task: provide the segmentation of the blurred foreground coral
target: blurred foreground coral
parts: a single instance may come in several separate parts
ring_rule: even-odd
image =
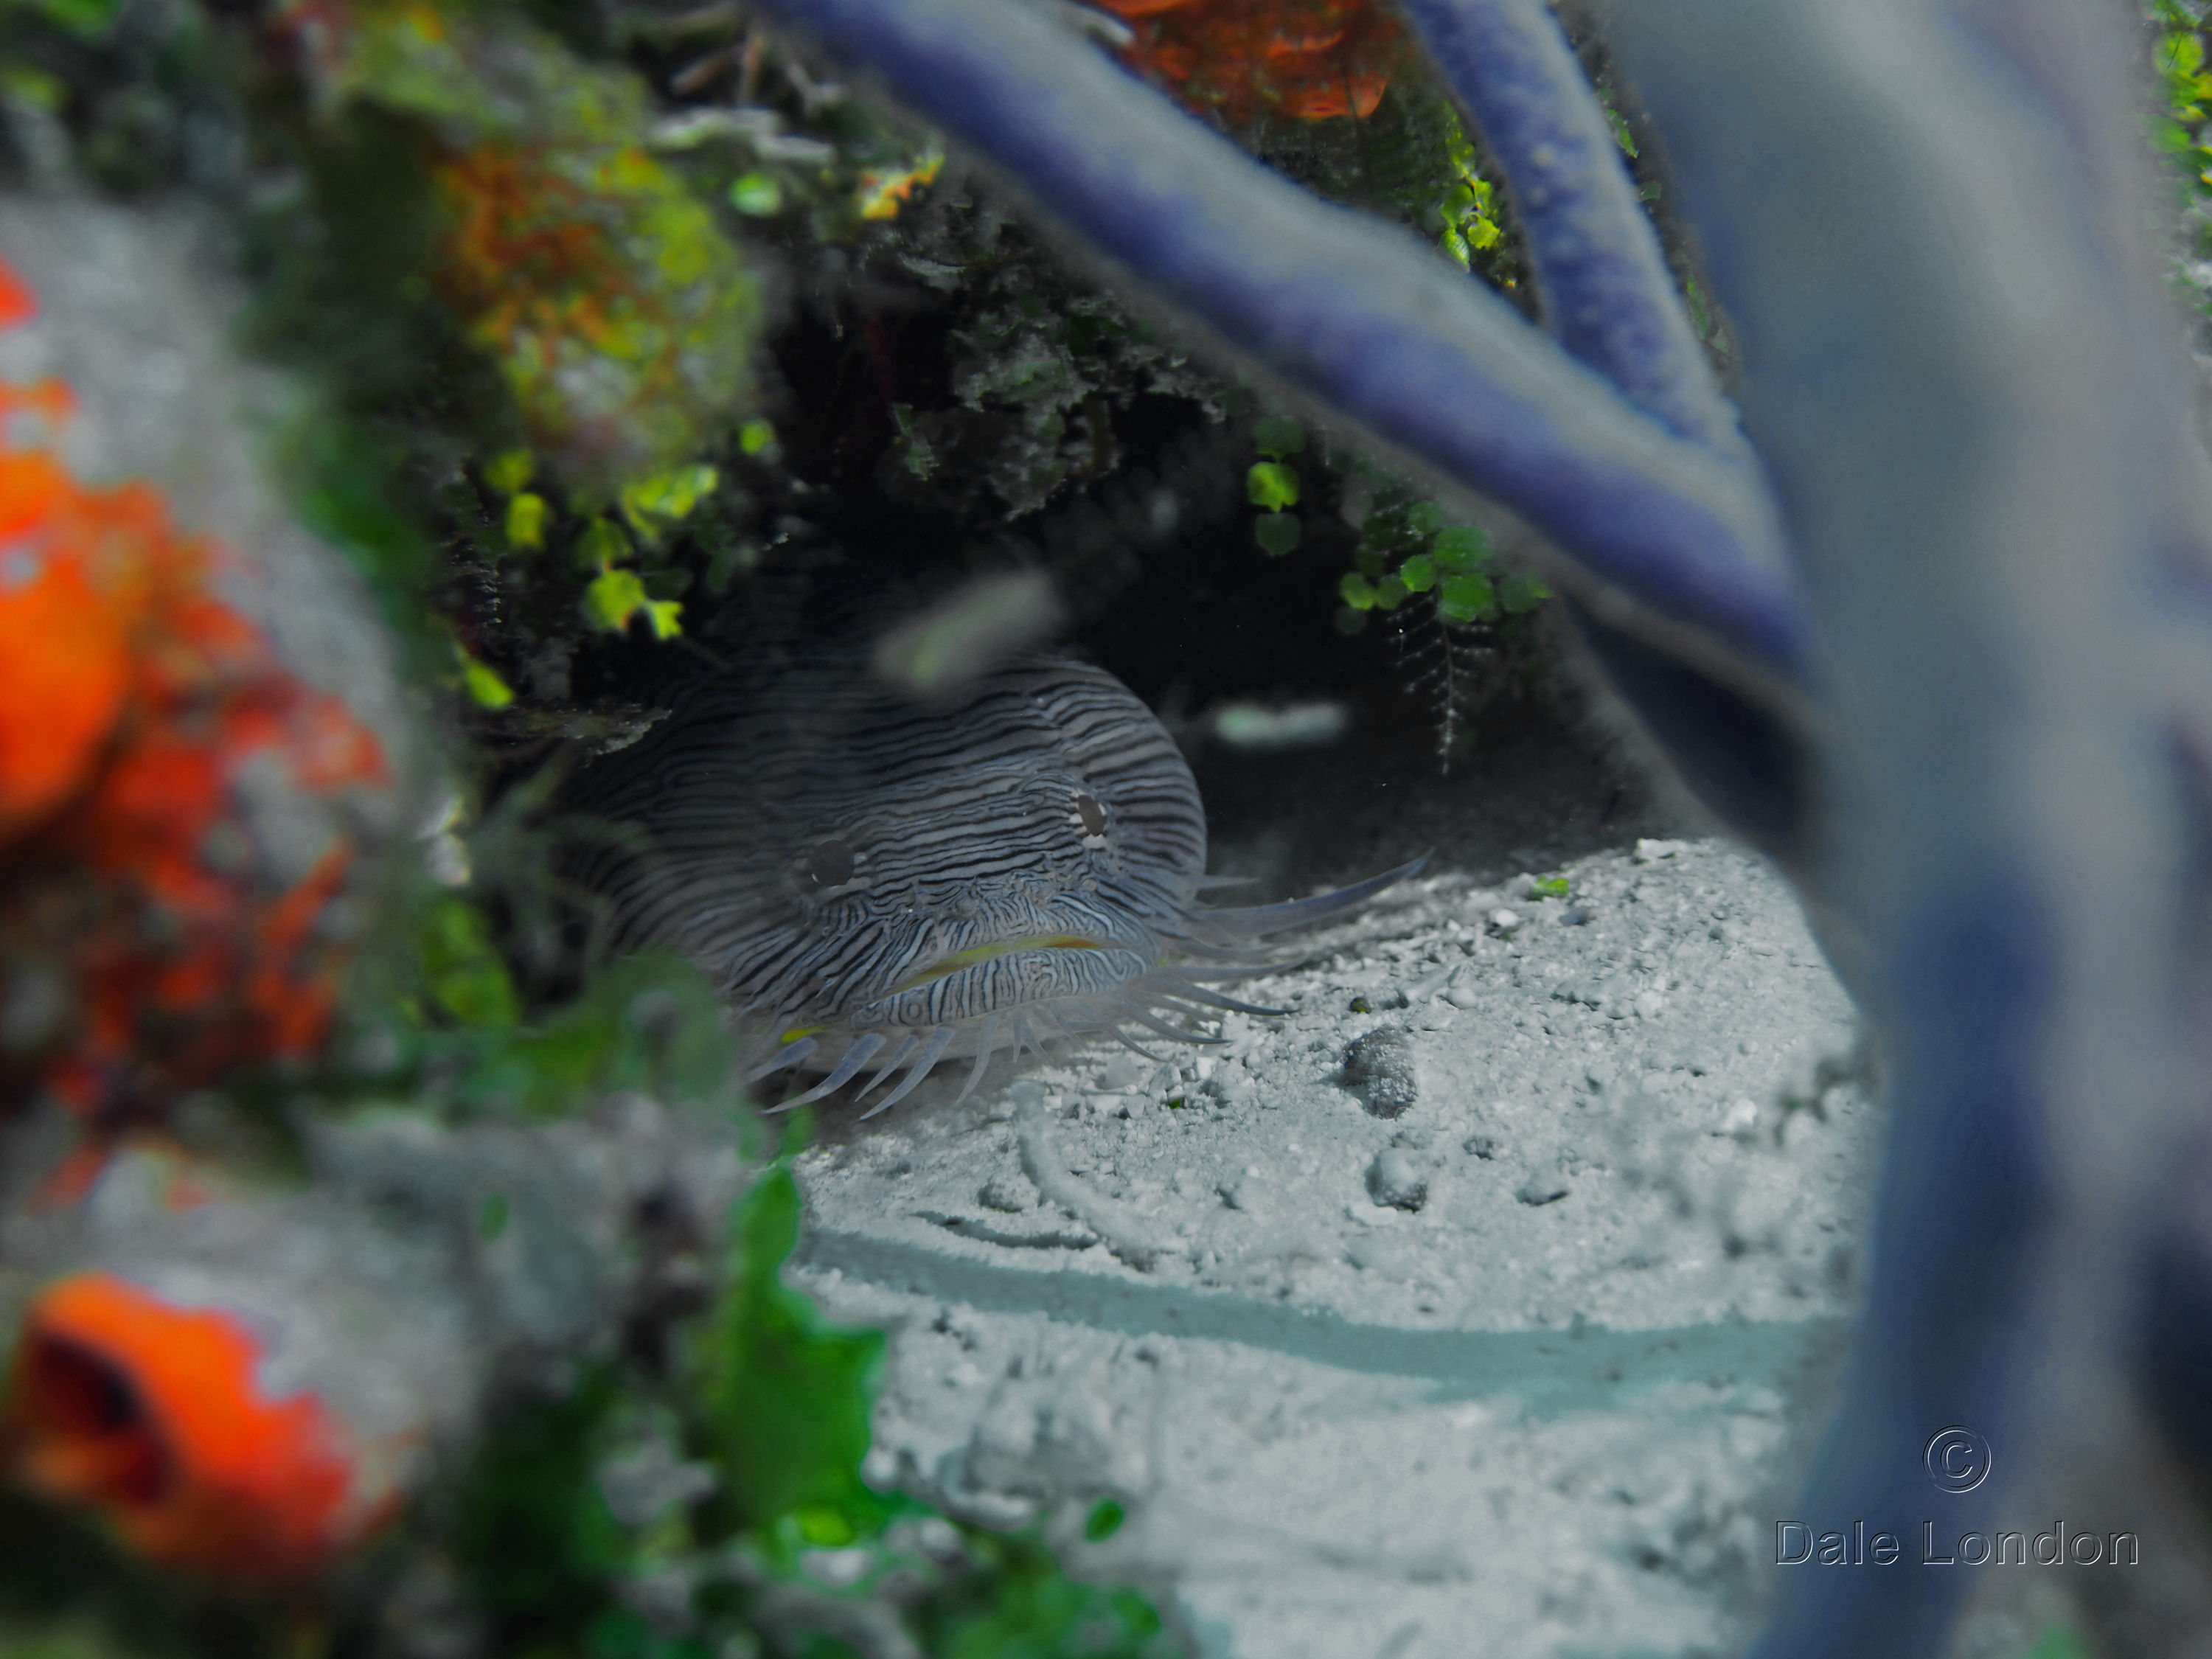
[[[301,1125],[308,1182],[248,1179],[149,1139],[107,1160],[84,1204],[12,1218],[3,1231],[10,1259],[41,1282],[27,1305],[0,1413],[0,1470],[23,1488],[91,1517],[143,1561],[244,1591],[308,1586],[388,1528],[416,1495],[481,1439],[491,1403],[562,1386],[565,1362],[607,1349],[610,1332],[701,1309],[722,1218],[744,1175],[730,1133],[624,1093],[570,1121],[533,1130],[491,1125],[447,1132],[404,1109]]]
[[[26,1322],[5,1427],[15,1476],[44,1496],[99,1513],[146,1559],[252,1583],[295,1581],[325,1566],[334,1553],[389,1514],[389,1498],[371,1507],[349,1504],[355,1472],[344,1453],[343,1431],[313,1394],[267,1400],[254,1376],[264,1357],[251,1328],[228,1309],[176,1305],[108,1271],[85,1271],[64,1279],[40,1295]]]
[[[712,985],[685,963],[604,959],[556,905],[564,823],[499,768],[622,730],[632,715],[582,709],[625,665],[729,601],[818,494],[805,466],[851,420],[807,416],[836,373],[791,375],[775,352],[801,306],[876,308],[872,272],[910,254],[954,286],[1021,266],[994,305],[1026,316],[1032,254],[1013,233],[977,232],[976,276],[958,246],[977,207],[935,136],[831,84],[738,13],[362,0],[209,8],[37,0],[0,17],[0,1659],[696,1659],[757,1653],[1153,1656],[1177,1645],[1142,1595],[1068,1580],[1044,1538],[1079,1548],[1137,1495],[1073,1492],[1016,1536],[952,1519],[864,1476],[881,1336],[834,1329],[779,1279],[800,1225],[796,1184],[758,1158]],[[1125,332],[1103,302],[1074,312],[1087,363],[1123,362],[1117,380],[1057,376],[1040,423],[1088,404],[1091,438],[1060,443],[1036,497],[1113,456],[1108,416],[1181,362]],[[1030,334],[988,331],[978,384],[1009,385]],[[851,335],[884,368],[909,345],[871,313]]]
[[[69,387],[52,380],[0,389],[0,1088],[19,1104],[40,1083],[53,1089],[95,1130],[95,1142],[245,1066],[309,1056],[330,1028],[339,957],[327,922],[358,849],[342,811],[302,814],[298,805],[390,789],[393,779],[378,737],[336,696],[305,686],[278,658],[261,630],[214,590],[219,567],[238,556],[212,539],[180,532],[160,492],[143,481],[94,488],[75,477],[56,447],[75,403]],[[19,275],[0,264],[0,320],[27,322],[37,303]]]
[[[1141,1596],[1068,1582],[1042,1541],[958,1525],[861,1479],[880,1337],[831,1330],[776,1278],[799,1226],[796,1187],[750,1161],[717,999],[689,965],[647,958],[599,964],[556,1006],[526,1007],[469,898],[471,860],[450,805],[436,819],[458,864],[394,859],[421,741],[370,607],[407,591],[375,592],[272,499],[250,436],[260,384],[229,347],[236,295],[207,260],[206,217],[2,194],[0,202],[0,1655],[252,1659],[343,1655],[700,1659],[721,1652],[1159,1655],[1173,1642]]]

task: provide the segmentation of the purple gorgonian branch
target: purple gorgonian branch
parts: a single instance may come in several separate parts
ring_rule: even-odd
[[[1615,156],[1607,187],[1627,204],[1633,223],[1604,208],[1580,216],[1547,209],[1547,262],[1566,283],[1567,313],[1579,319],[1639,281],[1647,285],[1633,330],[1571,324],[1589,357],[1578,359],[1404,228],[1323,201],[1269,170],[1037,9],[1007,0],[761,0],[756,9],[805,33],[841,62],[878,76],[900,103],[994,164],[1038,207],[1188,320],[1415,465],[1508,506],[1553,539],[1597,585],[1771,674],[1794,677],[1804,650],[1802,616],[1776,508],[1730,431],[1726,410],[1675,346],[1696,347],[1686,322],[1662,325],[1674,290]],[[1468,9],[1455,38],[1475,52],[1486,24],[1529,32],[1521,7],[1499,7],[1493,19]],[[1632,249],[1566,258],[1571,235],[1635,238]],[[1536,143],[1539,192],[1569,185],[1543,172]],[[1601,134],[1604,118],[1585,86],[1580,94]]]
[[[1541,0],[1401,0],[1400,7],[1507,178],[1548,322],[1566,354],[1601,372],[1629,402],[1677,435],[1758,474],[1733,405],[1723,396],[1675,289],[1657,234],[1644,212],[1608,122],[1556,19]]]

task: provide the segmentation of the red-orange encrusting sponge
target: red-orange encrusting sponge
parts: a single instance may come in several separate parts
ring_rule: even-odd
[[[37,313],[36,299],[28,286],[13,271],[0,261],[0,329],[12,327],[28,320]]]
[[[214,542],[179,533],[160,493],[143,483],[93,489],[74,477],[52,448],[53,432],[71,416],[66,388],[0,386],[0,985],[41,984],[46,1023],[0,1063],[0,1103],[42,1081],[87,1118],[96,1148],[123,1127],[240,1066],[312,1054],[329,1026],[338,957],[316,929],[356,853],[341,809],[349,791],[390,787],[381,744],[340,701],[301,683],[251,620],[217,598],[210,578],[234,556]],[[21,280],[0,262],[0,322],[23,320],[32,305]]]
[[[273,1588],[308,1580],[389,1519],[396,1500],[370,1486],[344,1430],[311,1394],[271,1400],[258,1378],[265,1357],[253,1331],[232,1312],[179,1307],[112,1273],[90,1271],[54,1283],[33,1304],[26,1322],[0,1424],[0,1445],[10,1478],[40,1496],[94,1513],[147,1561],[245,1586]]]
[[[1378,0],[1095,0],[1102,8],[1132,25],[1136,35],[1124,54],[1130,63],[1162,80],[1192,108],[1218,110],[1230,123],[1241,124],[1266,111],[1303,121],[1372,114],[1407,50],[1401,25]]]
[[[0,453],[0,637],[9,647],[0,654],[0,839],[48,814],[83,784],[120,716],[131,676],[128,622],[119,595],[105,593],[85,548],[34,550],[22,544],[62,504],[67,484],[48,457]]]

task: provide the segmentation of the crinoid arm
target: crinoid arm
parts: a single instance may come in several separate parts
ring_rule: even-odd
[[[998,1020],[994,1015],[983,1019],[979,1030],[976,1050],[969,1076],[953,1103],[956,1106],[965,1101],[975,1091],[997,1048]]]
[[[1162,1056],[1145,1048],[1127,1036],[1117,1025],[1109,1029],[1108,1034],[1124,1047],[1147,1060],[1158,1065],[1165,1063]]]
[[[1194,892],[1203,894],[1218,891],[1227,888],[1254,885],[1257,884],[1258,878],[1221,875],[1209,875],[1198,878],[1192,888]]]
[[[859,1092],[854,1099],[863,1098],[878,1086],[911,1055],[920,1045],[921,1038],[910,1033],[903,1038],[900,1045]]]
[[[860,1121],[866,1121],[888,1109],[920,1084],[930,1073],[953,1040],[953,1027],[941,1025],[935,1028],[908,1074],[890,1093],[862,1116]]]
[[[801,1064],[815,1054],[819,1046],[812,1036],[805,1036],[783,1046],[769,1060],[752,1067],[747,1073],[746,1081],[757,1082],[776,1073]]]
[[[1264,906],[1200,910],[1193,918],[1194,937],[1212,936],[1224,940],[1256,938],[1291,928],[1314,925],[1348,913],[1393,885],[1418,875],[1430,860],[1425,854],[1405,865],[1341,889],[1299,900]]]
[[[1290,1013],[1291,1010],[1262,1006],[1218,994],[1187,981],[1180,974],[1175,978],[1163,980],[1158,985],[1156,1000],[1160,1005],[1176,1006],[1202,1012],[1207,1008],[1265,1017],[1280,1017]]]
[[[880,1033],[868,1032],[854,1040],[835,1068],[814,1087],[770,1109],[774,1112],[782,1112],[826,1097],[850,1080],[887,1042]]]
[[[1219,1046],[1225,1040],[1217,1036],[1209,1036],[1181,1030],[1164,1022],[1144,1007],[1132,1007],[1126,1011],[1125,1017],[1172,1041],[1200,1046]]]

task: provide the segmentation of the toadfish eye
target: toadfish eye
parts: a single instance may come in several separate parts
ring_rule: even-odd
[[[1079,792],[1075,798],[1075,805],[1087,836],[1103,836],[1107,825],[1106,815],[1101,804],[1089,793]]]
[[[854,873],[855,861],[851,849],[841,842],[830,841],[817,844],[808,856],[807,871],[815,884],[823,887],[840,886],[851,880]]]

